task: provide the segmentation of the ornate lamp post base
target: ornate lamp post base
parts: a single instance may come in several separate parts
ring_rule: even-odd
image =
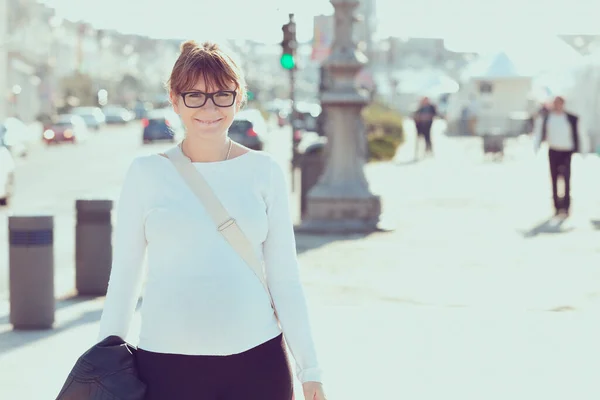
[[[321,94],[321,103],[326,116],[324,130],[328,139],[325,155],[326,163],[325,169],[318,182],[307,194],[306,212],[301,224],[295,228],[297,232],[318,233],[362,233],[382,230],[380,222],[381,205],[380,197],[371,193],[363,170],[368,156],[367,141],[361,111],[370,102],[368,93],[357,89],[355,82],[356,76],[368,60],[358,49],[352,38],[353,13],[358,4],[358,0],[330,0],[335,9],[335,36],[331,54],[323,65],[326,71],[327,78]]]
[[[303,233],[333,233],[331,234],[365,233],[387,230],[382,227],[379,217],[381,208],[380,197],[372,195],[364,198],[323,197],[311,196],[308,205],[308,214],[310,217],[302,221],[302,224],[296,227],[296,232]]]

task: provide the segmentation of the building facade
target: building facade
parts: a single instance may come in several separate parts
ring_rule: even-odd
[[[55,14],[55,10],[33,0],[0,0],[0,44],[0,85],[0,120],[14,115],[28,124],[43,114],[51,114],[70,105],[95,105],[98,96],[83,96],[77,93],[76,83],[91,82],[92,87],[87,90],[94,94],[103,89],[109,91],[109,102],[124,104],[142,98],[150,98],[163,90],[163,84],[177,54],[178,45],[171,42],[134,35],[124,35],[118,32],[101,30],[81,21],[68,21]],[[123,85],[124,81],[137,83],[133,85]]]

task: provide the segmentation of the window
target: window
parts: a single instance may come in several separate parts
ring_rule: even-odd
[[[493,89],[493,86],[491,82],[480,82],[479,87],[479,92],[482,93],[492,93]]]

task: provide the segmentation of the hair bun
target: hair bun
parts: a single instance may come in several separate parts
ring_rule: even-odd
[[[216,51],[220,50],[220,48],[218,44],[213,42],[207,41],[202,43],[202,47],[206,50],[209,51]]]
[[[191,40],[189,40],[181,44],[180,49],[181,53],[188,53],[198,47],[198,45],[195,41]]]

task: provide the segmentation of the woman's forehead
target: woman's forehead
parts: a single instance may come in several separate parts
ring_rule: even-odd
[[[229,81],[226,79],[221,79],[222,81],[220,84],[219,81],[216,77],[205,77],[201,75],[193,86],[191,90],[194,90],[206,92],[213,92],[221,90],[235,90],[236,86],[234,82]]]

